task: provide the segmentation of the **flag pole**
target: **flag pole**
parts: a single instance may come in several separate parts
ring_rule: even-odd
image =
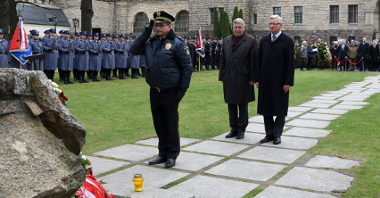
[[[200,63],[200,55],[198,53],[198,70],[200,73],[200,66],[201,68]]]
[[[20,62],[20,69],[22,69],[22,64]]]

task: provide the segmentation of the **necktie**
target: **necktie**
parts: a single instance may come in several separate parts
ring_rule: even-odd
[[[277,38],[274,34],[272,37],[272,42],[275,41],[276,37]]]

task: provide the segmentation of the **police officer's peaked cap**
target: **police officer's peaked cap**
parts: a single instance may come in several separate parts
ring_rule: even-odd
[[[56,30],[52,28],[53,29],[49,29],[49,32],[56,33]]]
[[[173,16],[168,13],[164,11],[158,11],[153,14],[153,15],[155,23],[171,23],[175,21],[175,18]]]
[[[86,35],[86,33],[87,32],[83,31],[78,34],[82,35]]]
[[[118,38],[118,35],[115,35],[111,38]]]
[[[108,37],[112,37],[112,35],[110,34],[105,35]]]
[[[125,39],[129,39],[129,36],[126,36]]]
[[[47,34],[49,33],[49,30],[45,30],[44,33]]]
[[[136,39],[138,37],[134,36],[133,35],[132,39]]]
[[[92,36],[92,33],[88,33],[87,36]]]
[[[62,33],[66,34],[70,34],[70,31],[68,30],[66,30]]]
[[[99,37],[99,33],[96,33],[92,36],[96,37]]]
[[[206,40],[210,39],[210,37],[207,37]]]
[[[59,33],[60,34],[64,33],[64,30],[60,30]]]
[[[0,29],[0,34],[4,34],[3,31],[3,29]]]
[[[40,32],[36,31],[32,33],[33,36],[38,35],[40,34],[38,33]]]
[[[79,33],[75,33],[75,36],[79,36],[81,34]]]
[[[121,34],[119,37],[121,38],[122,36],[124,39],[125,35],[125,34]]]
[[[103,34],[100,36],[101,38],[106,37],[106,36],[107,35]]]
[[[28,31],[32,34],[38,30],[33,29],[32,30]]]

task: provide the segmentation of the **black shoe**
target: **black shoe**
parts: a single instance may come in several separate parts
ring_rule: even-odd
[[[225,137],[225,138],[229,138],[234,137],[236,136],[238,132],[234,130],[231,130]]]
[[[243,139],[244,137],[244,132],[238,132],[237,136],[236,134],[236,139]]]
[[[281,138],[279,137],[274,137],[273,142],[273,144],[280,144],[281,142]]]
[[[175,166],[175,159],[169,159],[166,161],[165,168],[170,168]]]
[[[167,161],[167,159],[163,157],[159,156],[157,158],[148,162],[149,165],[159,164]]]
[[[266,143],[272,141],[273,141],[273,137],[271,136],[265,136],[265,138],[261,140],[260,139],[260,143]]]

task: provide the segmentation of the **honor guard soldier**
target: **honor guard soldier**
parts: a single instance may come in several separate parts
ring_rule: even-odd
[[[39,36],[39,32],[37,31],[32,34],[32,38],[30,40],[30,44],[32,52],[32,54],[41,54],[42,52],[42,42],[40,40]],[[34,69],[36,70],[40,70],[39,66],[40,60],[36,59],[35,61],[34,59]]]
[[[126,62],[125,77],[130,77],[128,70],[129,70],[130,66],[129,47],[130,49],[129,37],[127,37],[129,36],[125,37],[125,42],[127,43],[126,46],[125,50]]]
[[[9,52],[9,50],[8,41],[3,38],[4,36],[4,34],[3,29],[0,29],[0,68],[8,68],[9,56],[8,58]]]
[[[115,78],[119,77],[117,74],[118,67],[117,69],[116,66],[116,56],[117,52],[115,50],[116,46],[118,43],[118,35],[115,35],[112,37],[113,41],[113,50],[115,62],[115,67],[113,67],[113,73],[112,77],[116,77]]]
[[[66,38],[69,42],[70,44],[69,51],[70,49],[69,58],[69,66],[70,70],[68,74],[67,73],[68,77],[67,77],[68,82],[70,82],[70,71],[74,70],[73,69],[74,63],[73,65],[75,54],[73,46],[75,40],[70,39],[70,32],[69,30],[65,30]]]
[[[106,78],[106,74],[103,64],[104,55],[102,49],[105,41],[107,41],[106,36],[107,35],[104,34],[100,35],[100,44],[101,42],[100,46],[101,45],[100,49],[102,54],[101,58],[102,58],[101,66],[100,77],[102,78]]]
[[[78,79],[80,83],[88,83],[88,82],[85,78],[85,72],[88,71],[87,57],[88,51],[88,43],[85,42],[86,36],[86,32],[80,32],[80,39],[75,43],[74,44],[74,49],[76,53],[76,55],[78,67]]]
[[[57,45],[59,53],[58,64],[59,62],[62,78],[65,84],[75,84],[71,81],[70,80],[70,72],[72,69],[72,62],[70,65],[70,59],[74,58],[69,54],[72,53],[72,45],[68,39],[67,40],[66,34],[70,34],[70,32],[68,31],[62,31],[61,33],[61,37]]]
[[[99,34],[97,33],[96,32],[93,36],[94,40],[91,41],[89,45],[89,52],[90,56],[89,61],[89,69],[92,75],[92,80],[95,82],[99,82],[101,81],[97,79],[98,73],[101,69],[102,56],[101,51],[101,43],[104,41],[99,41]]]
[[[86,43],[93,41],[91,40],[93,40],[93,36],[92,33],[88,33],[87,36],[86,41],[85,39]],[[92,74],[88,69],[87,74],[87,79],[92,79]],[[90,54],[88,52],[87,58],[87,62],[89,68],[89,62]]]
[[[103,66],[107,82],[108,81],[110,81],[115,80],[111,78],[111,71],[113,68],[114,63],[113,46],[114,48],[112,41],[111,42],[112,35],[108,34],[106,38],[108,39],[104,41],[101,48],[102,48],[102,52],[103,56],[102,61],[102,66]]]
[[[145,31],[131,44],[130,53],[140,55],[144,54],[146,58],[146,74],[145,72],[146,81],[150,87],[150,102],[154,125],[159,141],[158,148],[159,154],[156,159],[149,161],[150,165],[162,163],[166,163],[164,168],[169,168],[175,166],[176,159],[180,151],[180,147],[178,125],[178,106],[186,91],[189,86],[192,72],[189,49],[184,40],[178,38],[172,29],[172,22],[175,20],[173,16],[163,11],[153,13],[155,21],[151,20],[149,25],[145,25]],[[150,35],[155,25],[156,33],[152,38]]]
[[[120,36],[120,41],[119,41],[115,44],[115,48],[114,52],[115,54],[115,70],[119,70],[119,79],[126,79],[124,76],[127,64],[126,63],[127,60],[125,55],[126,53],[126,47],[127,43],[125,41],[125,35],[123,34],[121,35]]]
[[[59,78],[60,76],[59,81],[64,81],[62,72],[61,71],[60,58],[58,57],[57,65],[59,76]],[[60,37],[57,39],[56,44],[58,47],[60,44],[61,39],[66,37],[66,35],[64,33],[65,30],[61,30],[59,31]],[[59,50],[58,51],[59,53]]]
[[[44,32],[44,36],[40,39],[41,41],[42,43],[44,39],[49,36],[49,30],[45,30]]]
[[[29,33],[28,37],[29,42],[30,40],[33,36],[33,32],[34,33],[38,30],[33,29],[29,31],[30,35]]]
[[[211,62],[212,54],[212,47],[210,42],[210,38],[208,36],[207,38],[204,46],[205,54],[205,58],[204,62],[206,69],[206,70],[210,70],[209,66]]]
[[[138,79],[137,75],[138,75],[140,63],[140,57],[139,55],[135,55],[131,53],[130,54],[130,65],[132,77],[130,78],[134,79]],[[133,41],[132,39],[132,45],[134,41],[134,40],[138,37],[134,36],[132,37]]]
[[[42,43],[42,47],[44,51],[46,54],[46,58],[44,62],[44,73],[46,74],[47,78],[52,80],[53,82],[54,80],[54,73],[57,68],[57,63],[59,54],[57,50],[56,41],[56,39],[54,38],[56,31],[55,33],[55,29],[50,29],[49,32],[49,36],[45,37],[45,38]]]

